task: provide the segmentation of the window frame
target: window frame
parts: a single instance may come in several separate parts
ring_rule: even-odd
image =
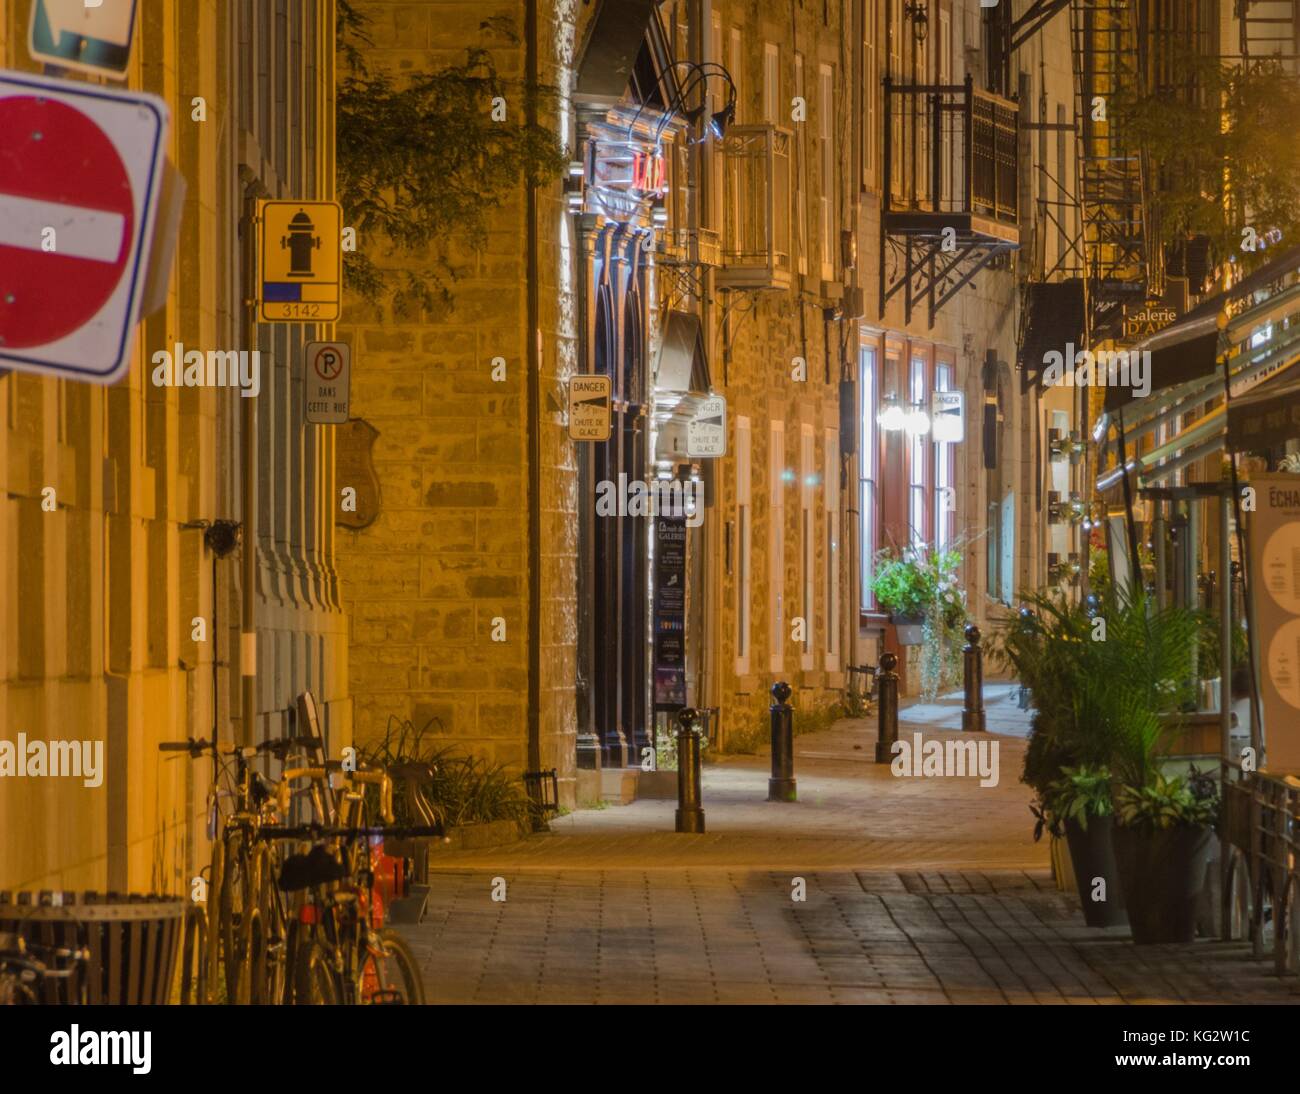
[[[773,419],[769,424],[769,517],[768,521],[769,635],[769,672],[780,672],[784,670],[784,651],[785,647],[784,616],[785,569],[784,560],[785,537],[784,476],[785,452],[785,421]]]
[[[873,339],[859,344],[859,430],[858,485],[861,585],[859,606],[862,611],[875,611],[877,606],[871,587],[876,553],[880,549],[881,525],[879,474],[880,429],[877,419],[880,408],[880,348]]]

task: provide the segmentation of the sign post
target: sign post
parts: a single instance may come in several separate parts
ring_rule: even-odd
[[[264,322],[332,322],[339,319],[341,310],[342,220],[341,206],[337,202],[264,200],[258,202],[258,294],[260,319]]]
[[[572,376],[569,381],[568,404],[568,429],[570,438],[579,441],[608,441],[611,434],[611,381],[608,375],[584,374]]]
[[[725,456],[727,445],[726,417],[727,407],[725,395],[713,395],[702,400],[695,415],[687,424],[687,455],[693,458],[716,458]]]
[[[138,0],[98,0],[97,4],[84,0],[32,0],[28,42],[30,56],[35,60],[59,67],[116,79],[125,79],[129,63]]]
[[[944,390],[932,392],[932,438],[933,442],[960,443],[964,440],[964,392]]]
[[[116,382],[127,370],[144,287],[164,169],[168,106],[155,96],[10,72],[0,72],[0,303],[0,366],[105,384]]]
[[[350,389],[350,345],[342,342],[308,342],[305,349],[306,364],[304,370],[304,404],[306,420],[314,424],[343,424],[349,419]]]

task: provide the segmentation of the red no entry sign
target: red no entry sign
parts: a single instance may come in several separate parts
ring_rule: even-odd
[[[154,97],[4,72],[0,74],[0,245],[0,365],[106,383],[115,381],[127,369],[161,181],[166,106]]]

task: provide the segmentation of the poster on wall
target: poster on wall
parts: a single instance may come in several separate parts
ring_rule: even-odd
[[[1255,474],[1250,483],[1255,492],[1255,511],[1249,514],[1249,587],[1258,635],[1257,656],[1260,660],[1260,691],[1267,771],[1275,773],[1300,773],[1300,476],[1285,474]]]
[[[656,711],[674,712],[686,706],[686,652],[685,648],[686,518],[659,515],[654,520],[654,595],[653,602],[654,706]]]

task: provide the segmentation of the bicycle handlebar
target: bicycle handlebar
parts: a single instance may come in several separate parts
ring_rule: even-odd
[[[267,753],[282,757],[297,749],[312,749],[323,752],[324,742],[319,736],[272,738],[252,746],[222,745],[205,738],[187,738],[182,741],[163,742],[158,745],[160,751],[188,752],[195,757],[214,750],[221,755],[241,755],[247,758],[258,754]]]
[[[279,839],[309,839],[342,837],[383,836],[397,839],[421,837],[440,837],[447,839],[443,825],[393,825],[350,827],[327,826],[312,824],[292,826],[267,824],[260,827],[254,834],[256,838]]]

